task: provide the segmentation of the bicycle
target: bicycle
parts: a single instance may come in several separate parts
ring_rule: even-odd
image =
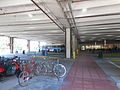
[[[66,74],[66,69],[64,65],[59,63],[59,60],[56,61],[58,62],[54,62],[50,63],[47,61],[43,61],[40,65],[40,73],[44,74],[45,75],[47,73],[51,73],[52,72],[58,79],[64,77]],[[55,58],[55,60],[56,60],[56,59]]]
[[[29,84],[29,80],[32,79],[33,76],[35,75],[39,75],[39,66],[36,62],[32,60],[31,62],[26,63],[21,66],[21,72],[18,77],[18,81],[19,85],[23,87],[28,85]]]

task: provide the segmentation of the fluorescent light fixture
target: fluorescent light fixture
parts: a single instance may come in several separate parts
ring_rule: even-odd
[[[84,40],[86,39],[81,39],[82,42],[86,41]]]
[[[95,35],[102,35],[100,34],[92,34]]]
[[[109,29],[107,28],[101,27],[103,28],[97,28],[100,29]]]
[[[33,29],[33,28],[37,28],[35,27],[27,27]]]
[[[82,36],[79,38],[85,38],[87,36]]]
[[[28,14],[29,17],[33,17],[33,15],[32,14]]]
[[[87,8],[83,8],[82,10],[83,14],[85,12],[87,12]]]
[[[120,36],[116,36],[116,37],[120,37]]]
[[[114,36],[112,35],[105,35],[108,36]]]
[[[120,31],[120,30],[114,30],[116,31]]]

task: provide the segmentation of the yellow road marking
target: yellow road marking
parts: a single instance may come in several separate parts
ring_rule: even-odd
[[[114,62],[115,61],[120,61],[120,60],[110,60]]]

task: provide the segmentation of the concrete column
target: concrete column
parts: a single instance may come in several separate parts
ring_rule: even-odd
[[[95,44],[96,45],[97,45],[96,41]]]
[[[72,54],[74,60],[76,57],[76,39],[74,33],[72,36]]]
[[[76,49],[76,40],[75,35],[72,35],[72,51],[75,51]]]
[[[14,47],[14,38],[12,37],[10,37],[10,53],[13,53]]]
[[[76,37],[75,38],[75,49],[78,49],[78,41]]]
[[[30,41],[29,39],[27,44],[28,50],[29,53],[30,51]]]
[[[105,39],[104,41],[104,46],[106,46],[107,45],[107,41]]]
[[[79,43],[77,38],[75,39],[76,41],[76,55],[78,55],[79,51]]]
[[[66,58],[71,58],[71,32],[70,28],[67,28],[65,33],[65,37],[66,47]]]

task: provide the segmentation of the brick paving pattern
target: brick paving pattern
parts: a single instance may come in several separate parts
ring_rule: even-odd
[[[108,77],[107,76],[103,71],[96,63],[93,59],[92,57],[85,55],[81,55],[83,56],[79,56],[73,65],[68,75],[65,79],[63,84],[60,89],[61,90],[119,90],[112,81],[108,80]]]

